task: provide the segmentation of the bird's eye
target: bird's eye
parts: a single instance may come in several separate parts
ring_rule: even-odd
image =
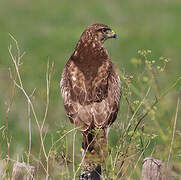
[[[103,34],[107,34],[110,30],[111,29],[103,28],[102,31]]]
[[[103,34],[109,34],[111,31],[111,29],[107,28],[102,28],[102,30],[101,30]]]
[[[108,30],[109,29],[103,28],[102,31],[103,34],[106,34]]]

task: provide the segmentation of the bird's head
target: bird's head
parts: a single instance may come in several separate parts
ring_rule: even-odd
[[[83,38],[86,40],[90,40],[94,41],[94,40],[99,42],[104,43],[104,41],[110,38],[116,38],[117,36],[115,32],[109,27],[107,25],[101,24],[93,24],[91,25],[86,29],[82,35],[82,39]]]

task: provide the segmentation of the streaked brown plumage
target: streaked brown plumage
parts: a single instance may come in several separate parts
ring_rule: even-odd
[[[81,36],[72,55],[68,61],[63,71],[62,75],[61,84],[61,91],[66,112],[71,122],[75,124],[83,132],[84,136],[84,147],[92,141],[92,137],[89,138],[89,134],[94,128],[103,129],[105,130],[105,137],[107,132],[108,127],[115,121],[119,108],[120,99],[121,95],[121,89],[120,80],[118,75],[110,59],[106,50],[103,45],[104,41],[109,38],[115,38],[116,36],[114,32],[107,26],[102,24],[93,24],[86,29]]]

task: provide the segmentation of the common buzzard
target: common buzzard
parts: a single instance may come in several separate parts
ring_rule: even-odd
[[[94,148],[89,146],[93,139],[92,130],[97,129],[101,129],[105,131],[104,135],[105,137],[110,126],[116,119],[119,108],[121,93],[121,86],[119,77],[111,60],[104,46],[104,41],[110,38],[116,38],[116,35],[107,25],[101,24],[93,24],[88,27],[82,34],[77,44],[73,53],[67,62],[63,71],[60,85],[64,104],[67,115],[72,123],[82,131],[84,138],[84,142],[83,144],[84,150],[88,147],[90,152]]]

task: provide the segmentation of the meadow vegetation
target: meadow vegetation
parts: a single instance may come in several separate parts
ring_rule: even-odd
[[[49,2],[41,0],[37,2],[24,0],[14,1],[0,1],[0,80],[0,163],[1,175],[3,179],[11,179],[12,167],[15,161],[25,162],[36,167],[35,179],[78,179],[80,174],[81,156],[80,150],[82,141],[81,133],[69,121],[65,113],[60,93],[59,84],[62,70],[82,32],[87,26],[93,23],[103,23],[109,25],[114,29],[118,36],[117,40],[108,40],[105,44],[111,58],[116,65],[122,82],[122,96],[119,115],[116,121],[111,128],[109,136],[109,156],[104,168],[103,176],[107,179],[127,179],[140,178],[143,157],[152,156],[166,162],[172,175],[178,175],[181,171],[181,113],[180,109],[181,85],[181,58],[180,44],[181,40],[180,31],[181,4],[178,0],[168,1],[159,0],[155,1],[121,1],[84,1],[78,0],[74,3],[65,0]],[[179,175],[173,179],[179,179]]]

